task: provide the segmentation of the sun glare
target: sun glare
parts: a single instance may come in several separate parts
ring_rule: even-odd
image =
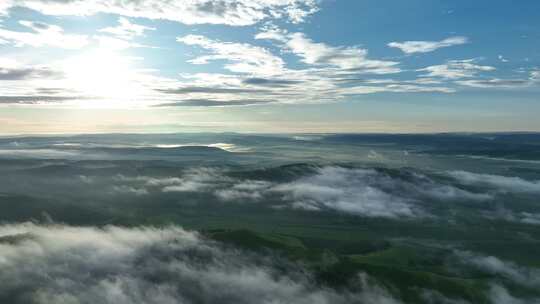
[[[131,59],[122,56],[112,51],[104,50],[98,50],[85,53],[67,60],[64,66],[64,71],[70,86],[88,96],[92,96],[105,101],[112,107],[127,103],[136,97],[139,90],[136,84],[135,77],[136,74],[131,65]],[[95,100],[91,103],[96,105]],[[88,103],[86,106],[92,105]]]

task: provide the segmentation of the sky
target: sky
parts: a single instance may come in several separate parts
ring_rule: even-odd
[[[374,133],[540,131],[540,2],[535,0],[510,1],[506,0],[407,0],[42,0],[0,0],[0,134],[81,133],[127,132],[131,133],[202,132],[311,133],[361,132]]]

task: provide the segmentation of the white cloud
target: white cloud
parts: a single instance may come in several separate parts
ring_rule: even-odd
[[[521,212],[521,213],[518,214],[519,219],[517,220],[523,223],[536,225],[540,225],[540,213]]]
[[[123,185],[121,186],[114,186],[113,188],[113,192],[115,192],[125,194],[132,194],[138,196],[147,195],[148,193],[148,191],[146,189],[142,188],[137,188]]]
[[[467,185],[473,185],[489,187],[493,188],[495,190],[504,192],[527,193],[540,193],[540,181],[531,181],[523,179],[519,177],[510,177],[498,175],[485,174],[481,174],[464,171],[453,171],[448,173],[448,174],[456,179],[459,183]]]
[[[4,1],[0,2],[0,18],[7,15],[10,7],[13,5],[11,0],[2,0]]]
[[[298,266],[265,256],[226,248],[197,234],[177,227],[157,228],[124,228],[109,226],[102,229],[65,226],[60,225],[40,226],[32,224],[0,225],[0,281],[0,298],[14,304],[77,303],[125,304],[132,303],[166,304],[179,303],[288,303],[309,304],[382,303],[399,304],[383,287],[378,286],[364,274],[359,274],[357,279],[361,292],[356,293],[315,285],[311,273]]]
[[[32,31],[28,32],[23,32],[13,31],[2,28],[0,28],[0,39],[12,44],[17,47],[27,46],[38,47],[45,47],[43,46],[71,49],[79,49],[85,46],[89,43],[87,35],[65,34],[63,29],[59,26],[36,22],[23,20],[18,22]]]
[[[461,262],[469,265],[493,275],[498,275],[513,281],[518,284],[531,287],[540,287],[540,269],[535,268],[523,267],[509,261],[505,261],[493,256],[486,256],[467,251],[456,251],[455,253],[459,258]]]
[[[421,206],[424,201],[434,201],[450,202],[458,200],[483,201],[492,199],[491,195],[483,193],[475,193],[464,190],[451,185],[437,182],[425,175],[414,172],[387,172],[369,169],[350,169],[339,167],[324,167],[317,170],[315,174],[300,178],[289,183],[279,184],[269,189],[285,195],[285,199],[294,202],[291,207],[310,210],[333,210],[362,216],[395,218],[406,217],[421,217],[430,216]]]
[[[63,151],[51,149],[0,149],[0,157],[15,158],[29,158],[48,159],[69,158],[73,157],[78,156],[78,153],[74,152],[67,151]]]
[[[115,177],[115,180],[124,183],[138,182],[137,189],[144,189],[143,187],[151,188],[155,187],[159,188],[161,192],[192,192],[212,190],[213,188],[217,187],[222,183],[230,181],[231,180],[217,170],[210,168],[195,168],[186,171],[179,177],[150,177],[146,176],[128,177],[121,175]]]
[[[235,184],[231,188],[217,190],[215,194],[218,198],[224,201],[231,202],[235,202],[249,200],[249,201],[256,200],[263,198],[264,194],[263,192],[269,189],[272,185],[271,183],[264,181],[242,181],[242,182]]]
[[[530,77],[529,79],[534,82],[540,82],[540,70],[534,70],[530,72]]]
[[[512,296],[506,288],[500,285],[496,284],[492,284],[488,295],[490,300],[494,304],[523,304],[540,303],[540,299],[520,299]]]
[[[156,48],[154,47],[145,45],[137,43],[127,40],[108,36],[98,35],[94,35],[92,38],[98,42],[100,48],[112,51],[121,50],[131,48]]]
[[[310,0],[306,1],[296,1],[292,3],[292,4],[285,8],[285,12],[291,22],[296,24],[304,22],[306,18],[315,13],[319,10],[317,4],[317,0]]]
[[[527,86],[531,84],[528,79],[502,79],[494,78],[492,79],[473,79],[456,81],[456,83],[460,85],[465,86],[476,88],[506,88],[510,89],[513,88],[517,88]]]
[[[5,58],[0,58],[0,80],[8,81],[7,80],[17,81],[29,79],[59,78],[63,77],[63,73],[49,66],[43,65],[25,65],[19,62]]]
[[[45,78],[39,80],[13,83],[9,87],[0,89],[9,92],[10,97],[4,99],[3,103],[22,103],[10,96],[21,96],[25,104],[37,103],[35,98],[28,99],[39,94],[30,91],[53,87],[64,90],[65,99],[56,94],[56,102],[66,105],[75,104],[91,104],[87,99],[92,99],[92,106],[117,107],[123,106],[134,107],[159,105],[164,106],[206,106],[249,105],[269,103],[316,103],[335,102],[354,95],[384,92],[436,92],[449,93],[455,90],[429,81],[425,83],[406,81],[361,79],[363,74],[383,74],[399,72],[398,62],[367,59],[367,51],[357,47],[336,47],[314,42],[301,33],[290,34],[276,27],[266,27],[256,38],[277,40],[285,50],[298,54],[309,67],[290,70],[282,58],[263,47],[246,43],[225,42],[198,35],[178,37],[179,42],[202,48],[204,53],[189,61],[194,64],[204,64],[214,61],[224,61],[224,68],[232,73],[227,75],[218,73],[181,74],[179,80],[155,76],[152,71],[134,70],[132,61],[117,52],[128,48],[139,47],[151,47],[129,40],[144,34],[148,29],[121,18],[119,27],[107,28],[98,35],[91,36],[91,41],[97,43],[103,52],[90,52],[70,58],[59,64],[61,70],[67,71],[63,81],[45,83]],[[16,76],[11,71],[4,78]],[[102,73],[111,66],[116,69]],[[50,95],[42,100],[53,100]],[[112,66],[110,62],[122,62]]]
[[[131,40],[135,37],[144,36],[145,31],[152,31],[156,29],[154,28],[141,25],[130,22],[127,18],[121,17],[118,19],[119,25],[115,27],[109,27],[98,30],[101,32],[108,33],[119,37],[125,40]]]
[[[285,48],[291,52],[301,57],[303,62],[310,65],[323,66],[334,66],[343,69],[347,69],[354,70],[359,73],[387,74],[401,72],[397,66],[399,62],[367,59],[368,50],[357,47],[336,47],[325,44],[326,43],[315,42],[300,32],[294,33],[287,33],[286,31],[275,28],[266,28],[255,36],[256,39],[266,39],[275,40],[284,43]]]
[[[222,41],[212,40],[200,35],[188,35],[183,37],[178,37],[176,41],[189,45],[196,45],[212,52],[213,54],[198,57],[189,61],[194,64],[206,64],[210,61],[217,60],[226,60],[232,62],[225,65],[225,68],[233,72],[261,75],[272,75],[282,73],[285,62],[280,58],[274,55],[264,48],[248,44],[240,43],[220,42]]]
[[[407,218],[428,217],[432,216],[424,208],[424,202],[450,203],[456,201],[480,202],[493,199],[490,193],[476,193],[461,189],[453,185],[436,181],[428,176],[412,171],[392,171],[325,166],[308,171],[302,176],[288,182],[244,179],[231,177],[226,172],[209,168],[189,169],[178,177],[131,177],[117,176],[114,185],[120,184],[135,189],[143,189],[166,192],[197,192],[211,195],[223,202],[247,203],[272,201],[271,207],[302,209],[312,211],[334,211],[365,217]]]
[[[393,195],[382,190],[370,182],[377,175],[377,171],[360,169],[349,169],[337,167],[325,167],[318,170],[315,175],[304,177],[292,182],[275,186],[270,190],[285,194],[287,199],[293,202],[292,207],[309,210],[333,210],[356,215],[371,217],[381,217],[394,218],[419,216],[422,212],[413,205],[409,199]]]
[[[388,44],[389,47],[396,48],[407,54],[420,53],[425,53],[434,51],[438,49],[457,45],[461,45],[467,43],[468,41],[467,37],[457,36],[455,37],[450,37],[440,41],[414,41],[396,42],[392,42]]]
[[[313,0],[179,0],[112,0],[25,0],[14,0],[4,5],[3,11],[10,7],[21,6],[36,10],[44,14],[61,16],[66,15],[92,15],[98,13],[107,13],[116,14],[128,17],[140,17],[152,19],[164,19],[189,24],[224,24],[236,26],[251,25],[266,19],[275,18],[286,16],[293,22],[303,22],[305,18],[317,11],[317,3]]]
[[[269,40],[273,40],[285,43],[288,39],[287,37],[286,37],[288,33],[287,31],[276,26],[270,25],[271,26],[266,26],[262,27],[260,32],[256,34],[254,38],[257,39]]]
[[[476,60],[472,59],[466,60],[449,60],[446,64],[430,66],[425,68],[419,69],[416,71],[429,72],[422,76],[427,77],[437,77],[451,79],[468,78],[476,76],[480,72],[485,72],[493,71],[496,69],[491,66],[486,66],[475,64]]]

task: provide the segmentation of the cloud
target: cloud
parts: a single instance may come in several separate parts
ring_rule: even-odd
[[[128,186],[114,186],[113,188],[113,192],[115,192],[125,194],[132,194],[138,196],[146,195],[149,194],[147,190],[142,188],[136,188]]]
[[[479,88],[499,88],[504,89],[521,88],[529,86],[537,85],[540,79],[540,72],[534,70],[529,73],[529,77],[520,79],[516,78],[512,79],[501,79],[497,78],[487,79],[476,79],[456,81],[457,84],[470,87]]]
[[[503,207],[501,207],[496,210],[492,212],[486,211],[488,212],[483,212],[485,217],[492,219],[500,220],[501,219],[507,221],[531,225],[540,225],[540,213],[526,212],[525,211],[519,212],[510,210]]]
[[[466,251],[456,251],[455,253],[461,262],[474,267],[489,274],[501,276],[523,286],[534,287],[540,287],[540,269],[534,268],[523,267],[511,262],[502,260],[493,256],[485,256]]]
[[[307,17],[319,11],[319,7],[317,5],[317,0],[310,0],[306,1],[296,1],[292,3],[292,4],[285,8],[285,14],[288,15],[290,21],[295,24],[301,23],[305,21]]]
[[[449,203],[456,201],[481,202],[493,199],[492,195],[485,193],[476,193],[461,189],[451,184],[439,182],[425,175],[410,170],[396,170],[349,168],[333,166],[325,166],[301,170],[302,174],[290,181],[257,180],[233,177],[226,171],[209,168],[190,169],[177,177],[121,177],[116,179],[115,185],[124,185],[134,189],[145,189],[149,191],[172,192],[196,192],[212,196],[219,201],[226,202],[245,203],[264,202],[267,207],[297,209],[324,212],[338,212],[362,217],[405,218],[414,218],[431,217],[430,210],[432,202]]]
[[[270,101],[260,100],[248,100],[250,99],[242,100],[228,100],[220,101],[222,100],[200,99],[188,99],[177,102],[158,104],[154,106],[159,107],[215,107],[238,106],[243,106],[270,103]]]
[[[527,193],[540,193],[540,181],[531,181],[523,179],[519,177],[510,177],[498,175],[485,174],[481,174],[464,171],[454,171],[447,173],[452,177],[456,179],[460,184],[489,187],[502,192]]]
[[[133,42],[129,40],[106,36],[100,35],[95,35],[91,37],[98,42],[100,48],[112,51],[113,50],[121,50],[131,48],[157,48],[155,47],[146,45]]]
[[[451,185],[439,184],[428,177],[418,173],[406,172],[387,172],[383,170],[363,169],[350,169],[339,167],[324,167],[317,170],[316,174],[298,179],[293,182],[277,185],[270,190],[280,192],[286,195],[285,199],[291,200],[295,203],[291,207],[309,210],[332,210],[357,215],[370,217],[407,218],[424,217],[430,215],[421,206],[420,202],[434,199],[442,201],[466,200],[481,201],[491,199],[490,195],[473,193],[455,187]]]
[[[79,153],[70,151],[65,151],[53,149],[47,149],[0,149],[0,157],[4,158],[15,159],[33,158],[34,159],[69,159],[74,157],[79,156]]]
[[[88,99],[88,97],[82,96],[67,96],[45,95],[24,95],[20,96],[16,95],[0,95],[0,104],[12,104],[31,105],[44,104],[61,103],[67,101]]]
[[[48,0],[15,0],[9,2],[0,8],[5,11],[10,7],[21,6],[36,10],[47,15],[65,16],[82,15],[93,15],[99,13],[117,14],[128,17],[139,17],[153,19],[161,19],[180,22],[186,24],[224,24],[234,26],[241,26],[252,25],[266,19],[277,19],[285,17],[292,22],[297,23],[302,22],[309,16],[318,10],[316,0],[171,0],[144,0],[140,1],[130,0]]]
[[[159,187],[162,192],[188,192],[207,191],[212,189],[221,183],[229,181],[229,179],[217,170],[210,168],[193,168],[183,173],[181,177],[156,178],[143,176],[135,177],[118,176],[117,179],[123,182],[142,182],[145,187]],[[137,186],[139,190],[144,188]]]
[[[479,88],[513,88],[526,86],[530,84],[530,80],[520,79],[500,79],[494,78],[496,79],[487,79],[485,80],[479,79],[456,81],[457,84],[470,87]]]
[[[419,69],[416,71],[425,72],[429,72],[422,77],[438,77],[442,78],[451,79],[468,78],[476,76],[480,72],[487,72],[496,70],[491,66],[484,66],[476,64],[474,59],[470,59],[466,60],[449,60],[446,64],[430,66],[425,68]]]
[[[252,77],[254,78],[247,78],[242,81],[244,84],[251,85],[266,87],[284,87],[301,83],[301,81],[295,80],[280,79],[260,78]]]
[[[534,70],[530,72],[530,77],[529,79],[534,82],[540,82],[540,70]]]
[[[109,27],[101,29],[98,31],[105,33],[111,34],[119,37],[125,40],[131,40],[136,37],[143,36],[146,31],[152,31],[156,29],[154,28],[132,23],[127,18],[121,17],[118,19],[119,25],[115,27]]]
[[[518,216],[519,216],[519,221],[523,223],[529,224],[540,225],[540,213],[521,212]]]
[[[121,55],[109,47],[104,49],[93,50],[57,61],[52,61],[45,65],[28,64],[11,60],[0,59],[0,81],[5,80],[0,88],[1,103],[26,104],[58,103],[68,106],[77,107],[82,103],[88,103],[92,102],[93,106],[102,107],[118,106],[121,102],[122,106],[135,107],[148,106],[177,100],[159,90],[171,87],[177,87],[181,84],[178,80],[158,76],[151,70],[137,69],[133,68],[133,58]],[[105,38],[127,42],[129,47],[133,47],[132,42],[110,37]],[[111,63],[114,67],[110,68]]]
[[[517,298],[511,295],[508,290],[504,287],[500,285],[496,284],[492,284],[489,292],[488,296],[490,300],[493,304],[523,304],[536,303],[540,303],[540,299],[528,299],[526,300]]]
[[[157,90],[163,93],[170,94],[176,94],[178,95],[194,93],[217,94],[233,94],[246,93],[250,94],[257,93],[266,93],[271,91],[265,90],[245,88],[223,87],[224,88],[216,87],[192,86],[186,86],[182,87],[173,89],[163,89]]]
[[[13,60],[6,59],[0,58],[0,81],[10,81],[8,80],[14,81],[32,79],[55,78],[59,78],[64,75],[62,72],[54,69],[50,67],[42,65],[23,65]]]
[[[224,201],[241,201],[246,199],[250,201],[262,199],[263,197],[263,191],[268,190],[272,185],[272,183],[265,181],[252,181],[248,180],[235,184],[230,188],[226,189],[222,189],[215,192],[216,196],[220,199]]]
[[[177,88],[171,87],[159,91],[168,94],[186,94],[186,103],[176,100],[162,104],[167,106],[180,105],[192,105],[195,99],[198,104],[211,106],[252,104],[257,103],[322,103],[338,101],[352,96],[384,92],[433,92],[450,93],[456,91],[432,81],[399,81],[388,79],[359,80],[359,75],[370,74],[387,74],[400,72],[399,63],[394,61],[376,60],[367,58],[367,50],[357,47],[332,46],[312,41],[302,33],[289,33],[285,30],[272,26],[265,26],[254,38],[277,41],[277,46],[282,48],[284,52],[290,52],[300,56],[307,67],[292,69],[287,67],[285,61],[265,48],[247,43],[226,42],[210,39],[201,35],[190,35],[178,37],[177,41],[189,45],[198,46],[206,50],[207,54],[200,55],[188,61],[193,64],[207,64],[215,60],[225,61],[223,68],[235,74],[208,73],[182,74],[183,84]]]
[[[285,64],[281,58],[274,55],[264,48],[243,43],[235,43],[212,40],[200,35],[186,35],[188,36],[178,37],[176,41],[189,45],[193,45],[201,47],[213,53],[212,55],[200,56],[189,61],[194,64],[205,64],[215,60],[226,60],[231,62],[225,65],[225,69],[238,73],[246,73],[258,75],[273,75],[281,73]]]
[[[324,304],[358,303],[399,303],[386,290],[372,283],[365,274],[359,274],[357,283],[363,291],[355,293],[344,290],[337,291],[314,283],[311,274],[296,265],[281,259],[229,248],[177,227],[157,228],[144,227],[124,228],[110,226],[103,228],[88,228],[57,225],[41,226],[30,224],[0,225],[0,278],[3,283],[0,287],[0,301],[8,303],[28,303],[32,304],[49,303],[112,303],[116,304],[139,303],[163,304],[170,303],[316,303]]]
[[[288,33],[283,30],[269,28],[255,36],[256,39],[269,39],[284,43],[285,47],[291,52],[301,57],[303,62],[310,65],[329,66],[335,66],[344,69],[352,70],[357,72],[379,74],[388,74],[401,72],[397,65],[400,63],[392,61],[374,60],[367,58],[368,50],[356,47],[337,47],[314,41],[309,38],[303,33],[298,32],[294,33]]]
[[[389,47],[396,48],[407,54],[421,53],[425,53],[434,51],[438,49],[452,46],[466,44],[468,41],[467,37],[457,36],[453,37],[450,37],[440,41],[414,41],[396,42],[392,42],[388,44]]]
[[[345,182],[341,173],[333,172],[329,171],[333,169],[327,169],[319,175],[282,185],[274,187],[272,191],[281,192],[289,196],[288,199],[293,201],[292,208],[314,211],[334,210],[345,213],[369,217],[384,217],[388,218],[411,217],[415,217],[419,213],[412,204],[405,199],[393,196],[374,187],[353,182]],[[333,181],[329,179],[334,177],[337,179]]]
[[[510,61],[503,56],[504,55],[498,55],[498,57],[497,57],[501,62],[506,63]]]
[[[11,6],[13,5],[12,0],[5,0],[1,2],[0,3],[0,18],[4,16],[8,15],[8,12]]]
[[[8,30],[0,27],[0,42],[3,40],[17,47],[29,46],[34,47],[54,47],[68,49],[79,49],[85,46],[89,43],[87,35],[65,34],[63,29],[60,26],[37,22],[23,20],[18,22],[23,26],[31,30],[30,32],[21,32]]]

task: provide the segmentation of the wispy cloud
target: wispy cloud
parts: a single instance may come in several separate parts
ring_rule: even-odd
[[[195,45],[211,51],[214,54],[210,55],[200,56],[189,61],[194,64],[206,64],[210,61],[217,60],[229,60],[231,63],[225,65],[225,68],[233,72],[242,73],[248,73],[258,75],[271,75],[281,73],[285,63],[281,58],[273,55],[267,50],[263,48],[247,44],[224,42],[209,39],[200,35],[186,35],[188,36],[178,37],[176,41],[189,45]]]
[[[28,0],[24,1],[4,1],[0,11],[6,12],[8,8],[15,6],[23,6],[40,12],[44,14],[60,16],[67,15],[91,15],[99,13],[108,13],[131,17],[142,17],[152,19],[161,19],[175,21],[187,24],[223,24],[235,26],[241,26],[252,25],[266,19],[285,18],[295,23],[303,22],[309,16],[318,10],[317,1],[313,0],[235,0],[225,1],[203,0],[177,0],[169,1],[165,0],[125,1],[91,0],[54,1],[44,0]]]
[[[60,26],[48,24],[44,23],[24,20],[19,22],[23,26],[29,29],[31,31],[22,32],[9,30],[0,27],[0,45],[2,40],[12,44],[17,47],[27,46],[38,47],[45,47],[43,46],[71,49],[79,49],[85,46],[89,43],[88,37],[84,35],[66,34]]]
[[[241,106],[262,104],[271,103],[271,101],[253,99],[253,100],[248,99],[242,100],[223,100],[201,99],[187,99],[177,102],[165,103],[154,105],[157,107],[214,107],[237,106]]]
[[[448,173],[460,183],[470,185],[474,185],[490,187],[497,191],[521,193],[540,193],[540,181],[531,181],[523,179],[519,177],[511,177],[498,175],[474,173],[465,171],[453,171]]]
[[[401,72],[397,65],[400,63],[392,61],[376,60],[367,58],[368,52],[366,49],[355,47],[339,47],[333,46],[320,42],[315,42],[304,34],[300,32],[292,33],[273,28],[270,28],[256,35],[256,39],[269,39],[284,43],[285,48],[291,52],[301,57],[303,62],[310,65],[323,66],[335,66],[344,69],[354,70],[359,73],[388,74]]]
[[[504,261],[494,256],[486,256],[467,251],[456,251],[455,254],[459,257],[460,261],[487,273],[504,277],[524,286],[535,287],[540,287],[540,270],[535,268],[530,268],[521,266],[509,261]]]
[[[464,200],[475,202],[489,201],[493,198],[491,194],[470,192],[450,184],[438,182],[423,174],[405,171],[389,171],[373,169],[347,168],[334,166],[308,168],[305,173],[290,181],[253,180],[232,177],[225,171],[210,169],[190,170],[178,177],[159,178],[145,177],[124,177],[118,180],[122,185],[137,189],[167,192],[197,192],[211,195],[220,200],[230,203],[272,202],[271,207],[281,209],[297,209],[315,212],[336,212],[365,217],[378,217],[395,219],[402,218],[422,218],[432,216],[424,205],[424,201],[450,202]]]
[[[143,36],[146,31],[152,31],[156,30],[155,28],[133,23],[129,21],[129,19],[122,17],[118,18],[119,25],[115,27],[108,27],[98,30],[101,32],[111,34],[119,37],[126,40],[131,40],[136,37]]]
[[[457,36],[453,37],[450,37],[440,41],[412,41],[396,42],[392,42],[388,43],[388,47],[397,48],[407,54],[422,53],[426,53],[434,51],[441,48],[449,47],[468,43],[468,38],[461,36]]]
[[[63,73],[48,66],[40,65],[24,65],[18,62],[10,60],[5,60],[0,58],[0,80],[8,81],[10,80],[15,81],[31,79],[56,78],[62,77]]]
[[[464,80],[456,81],[457,84],[470,87],[479,88],[513,88],[526,86],[530,84],[530,81],[525,79],[502,79],[494,78],[492,79],[478,79]]]
[[[428,72],[423,76],[428,77],[438,77],[442,78],[451,79],[468,78],[476,76],[480,72],[485,72],[494,71],[496,68],[492,66],[481,65],[477,64],[475,59],[469,59],[465,60],[451,60],[444,64],[440,65],[435,65],[420,69],[416,70],[422,72]]]
[[[516,78],[502,79],[498,78],[484,79],[472,79],[456,81],[457,84],[464,86],[472,87],[477,88],[495,88],[506,89],[521,88],[529,86],[533,86],[538,85],[540,78],[540,72],[534,70],[529,73],[529,78]]]

